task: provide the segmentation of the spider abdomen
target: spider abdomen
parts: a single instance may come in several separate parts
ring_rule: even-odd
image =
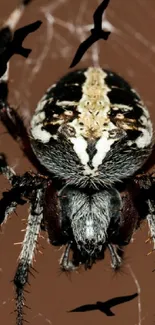
[[[72,72],[65,76],[56,84],[49,88],[47,92],[39,103],[31,122],[31,128],[32,146],[37,157],[44,166],[55,176],[66,181],[70,184],[75,184],[84,187],[88,183],[94,187],[100,185],[110,185],[127,177],[130,176],[142,166],[149,155],[152,147],[152,125],[149,114],[137,93],[129,85],[126,81],[113,72],[104,70],[100,68],[89,68]]]

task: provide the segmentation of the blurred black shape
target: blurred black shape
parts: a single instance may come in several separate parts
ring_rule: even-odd
[[[7,63],[14,54],[19,54],[27,58],[30,53],[33,50],[22,47],[22,44],[24,40],[29,33],[33,32],[39,28],[42,23],[42,22],[38,20],[38,21],[23,27],[16,30],[12,36],[12,30],[8,27],[5,27],[0,30],[0,77],[4,74],[7,69]]]
[[[100,39],[102,39],[107,40],[110,34],[110,32],[102,30],[102,16],[109,3],[110,0],[104,0],[98,7],[95,12],[93,16],[94,22],[94,27],[95,28],[91,29],[91,34],[85,41],[81,43],[76,53],[70,66],[70,68],[74,67],[81,59],[84,54],[92,44]]]
[[[21,2],[24,6],[25,5],[29,4],[32,0],[21,0]]]
[[[122,296],[113,298],[106,301],[107,302],[102,302],[98,301],[94,304],[89,304],[81,306],[69,311],[70,312],[85,312],[89,311],[98,310],[102,312],[108,316],[115,316],[115,315],[111,310],[111,308],[116,306],[117,305],[127,302],[137,297],[138,295],[138,293],[134,293],[134,294],[126,296]]]

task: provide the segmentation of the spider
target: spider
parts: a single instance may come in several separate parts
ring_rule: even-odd
[[[5,222],[10,213],[14,212],[18,204],[22,205],[29,201],[30,208],[25,235],[14,280],[16,291],[17,319],[17,325],[23,325],[24,290],[32,264],[38,236],[41,229],[47,230],[51,245],[59,246],[64,245],[64,252],[60,261],[60,266],[63,271],[73,271],[83,264],[86,269],[90,269],[97,260],[103,259],[106,249],[110,251],[112,269],[118,270],[122,264],[124,247],[130,243],[133,234],[144,219],[148,220],[151,237],[155,246],[154,178],[154,174],[146,171],[152,162],[153,150],[153,134],[152,125],[148,111],[136,91],[121,77],[116,73],[100,68],[90,67],[70,72],[49,88],[38,104],[31,121],[29,132],[25,127],[23,122],[17,111],[9,105],[7,98],[8,94],[8,86],[6,72],[0,79],[0,118],[12,137],[19,142],[23,151],[38,170],[38,173],[26,172],[22,175],[16,175],[15,171],[8,166],[4,153],[0,154],[0,171],[8,180],[11,184],[11,189],[3,194],[0,204],[0,223]]]

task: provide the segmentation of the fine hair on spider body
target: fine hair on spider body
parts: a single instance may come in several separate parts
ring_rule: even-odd
[[[34,173],[27,170],[23,175],[17,175],[14,170],[10,167],[4,154],[0,153],[0,173],[6,177],[11,185],[11,190],[4,191],[0,204],[0,224],[6,223],[9,215],[16,210],[17,205],[24,205],[27,201],[30,206],[25,234],[14,280],[16,299],[17,325],[23,325],[24,317],[24,291],[33,262],[38,236],[42,228],[47,231],[50,243],[56,246],[64,246],[64,251],[60,260],[60,268],[64,271],[73,271],[82,265],[86,270],[92,268],[93,264],[100,260],[104,259],[105,251],[108,250],[111,258],[111,266],[115,271],[119,270],[122,264],[124,247],[130,243],[133,235],[143,220],[147,219],[154,247],[155,249],[155,201],[154,197],[155,183],[154,174],[146,173],[146,164],[154,153],[152,124],[149,113],[137,92],[118,74],[100,67],[91,67],[70,72],[64,76],[55,84],[50,86],[39,102],[32,118],[28,132],[19,114],[8,102],[9,57],[2,67],[0,81],[0,118],[12,138],[18,142],[21,149],[38,171]],[[30,1],[22,1],[22,8],[26,6]],[[1,54],[5,51],[4,47],[4,41]],[[34,29],[38,26],[32,24]]]

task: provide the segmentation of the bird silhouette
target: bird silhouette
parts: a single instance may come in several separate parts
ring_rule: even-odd
[[[42,23],[39,19],[38,21],[35,22],[18,29],[13,34],[11,30],[8,26],[5,27],[0,30],[0,77],[4,74],[7,69],[7,63],[14,54],[19,54],[26,58],[27,58],[30,53],[32,50],[31,49],[27,49],[22,46],[22,44],[24,40],[29,33],[33,32],[39,28]],[[27,0],[27,4],[28,2],[28,0]]]
[[[109,3],[110,0],[104,0],[98,7],[95,12],[93,16],[94,23],[94,27],[95,28],[91,29],[91,34],[86,40],[81,43],[76,53],[70,66],[70,68],[74,67],[81,59],[84,54],[92,44],[101,39],[107,40],[111,32],[105,31],[102,28],[102,16]]]
[[[108,300],[104,302],[97,301],[96,304],[89,304],[81,306],[69,311],[70,312],[86,312],[96,310],[98,310],[102,312],[108,316],[115,316],[114,312],[111,309],[111,308],[123,303],[130,301],[138,296],[138,293],[134,293],[134,294],[126,296],[122,296],[113,298]]]

